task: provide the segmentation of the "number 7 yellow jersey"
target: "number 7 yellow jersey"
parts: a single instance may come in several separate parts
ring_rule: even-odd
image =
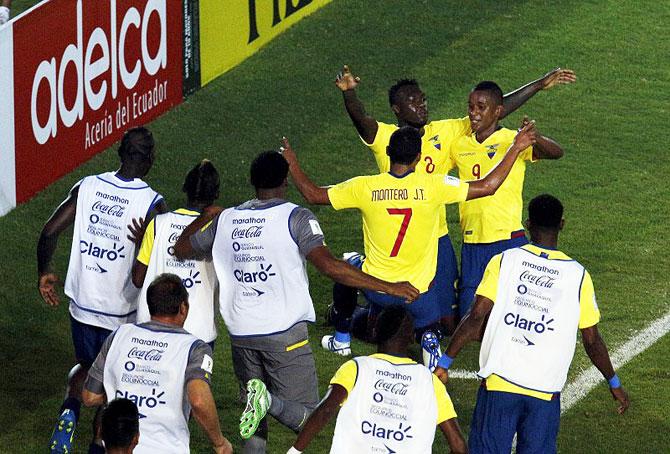
[[[444,212],[444,204],[466,201],[469,185],[452,176],[432,175],[410,172],[399,176],[389,173],[356,177],[334,186],[328,190],[330,202],[334,209],[358,208],[362,212],[364,244],[366,258],[362,271],[389,282],[408,281],[422,293],[427,290],[436,273],[438,239],[440,232],[440,213]]]

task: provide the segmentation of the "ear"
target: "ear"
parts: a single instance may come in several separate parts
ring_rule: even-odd
[[[140,435],[139,431],[138,431],[133,438],[131,442],[131,453],[133,448],[134,449],[137,445],[139,443],[139,439]]]
[[[393,111],[396,116],[400,113],[400,108],[396,105],[395,104],[391,106],[391,110]]]
[[[505,111],[504,105],[500,104],[502,105],[497,106],[496,109],[496,115],[498,119],[500,119],[504,117]]]
[[[530,220],[528,218],[523,221],[523,225],[526,230],[530,230],[531,224]]]
[[[179,314],[185,318],[187,317],[189,310],[189,306],[188,301],[185,301],[181,303],[179,307]]]
[[[565,220],[566,219],[562,218],[559,224],[559,231],[563,230],[565,224]]]
[[[387,146],[386,149],[386,155],[390,157],[389,150],[390,150],[390,146]]]

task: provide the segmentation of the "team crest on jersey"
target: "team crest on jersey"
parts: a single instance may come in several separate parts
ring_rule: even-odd
[[[437,150],[441,150],[441,144],[439,141],[439,135],[432,136],[429,140]]]
[[[499,144],[495,144],[491,145],[487,145],[486,147],[488,150],[487,154],[490,159],[492,159],[495,155],[497,151],[497,146],[498,148]]]

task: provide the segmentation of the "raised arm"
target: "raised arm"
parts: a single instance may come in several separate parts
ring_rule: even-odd
[[[326,246],[319,246],[311,250],[306,258],[323,274],[329,277],[334,281],[350,287],[370,290],[385,293],[405,299],[408,302],[413,302],[419,295],[418,290],[408,282],[404,282],[392,283],[384,281],[365,273],[345,262],[334,257],[330,251]]]
[[[174,255],[180,260],[191,259],[196,258],[196,252],[193,248],[190,240],[191,236],[197,232],[211,221],[214,222],[216,217],[223,211],[222,207],[212,205],[203,209],[202,213],[190,224],[184,229],[174,247]]]
[[[493,195],[501,185],[507,177],[517,158],[521,152],[530,146],[536,144],[537,132],[533,121],[525,122],[516,136],[513,143],[507,151],[505,156],[501,162],[490,172],[482,179],[469,182],[469,186],[467,200]]]
[[[616,376],[607,348],[597,328],[597,324],[587,328],[581,329],[583,344],[586,352],[594,366],[599,370],[608,381],[610,385],[610,391],[614,399],[617,400],[619,405],[617,409],[619,414],[623,414],[630,405],[629,399],[627,393]]]
[[[38,241],[37,252],[38,288],[41,296],[46,303],[51,306],[56,306],[60,303],[55,287],[58,280],[57,276],[51,269],[51,261],[56,248],[59,236],[63,231],[74,223],[75,219],[79,186],[75,186],[70,192],[67,198],[59,205],[45,224],[42,230]]]
[[[224,437],[221,431],[216,406],[209,384],[202,380],[197,379],[193,379],[188,382],[187,387],[188,400],[191,405],[193,416],[204,431],[209,439],[216,453],[233,453],[232,444]]]
[[[282,152],[284,157],[289,164],[289,172],[296,187],[308,203],[319,205],[330,205],[330,201],[328,195],[328,188],[324,187],[320,187],[313,183],[309,177],[303,172],[298,162],[297,157],[285,136],[282,140]]]
[[[551,88],[559,84],[568,84],[576,82],[576,75],[572,70],[566,69],[556,68],[538,79],[528,83],[505,95],[503,98],[504,111],[502,117],[506,116],[516,110],[539,91]]]
[[[344,65],[342,71],[336,76],[335,85],[342,91],[345,107],[350,117],[360,136],[366,143],[370,144],[374,142],[378,128],[377,122],[374,118],[367,114],[362,103],[358,98],[355,90],[360,82],[360,78],[353,75],[347,65]]]
[[[333,384],[328,390],[325,397],[318,406],[311,414],[305,423],[299,434],[297,439],[289,453],[301,452],[305,450],[313,439],[334,416],[338,413],[340,406],[347,397],[348,393],[344,387],[338,384]]]

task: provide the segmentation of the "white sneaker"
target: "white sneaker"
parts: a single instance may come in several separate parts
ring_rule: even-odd
[[[433,331],[426,331],[422,336],[421,342],[423,361],[424,365],[432,372],[434,371],[440,358],[442,355],[439,342],[439,339]]]
[[[351,351],[350,342],[340,342],[336,341],[334,335],[327,335],[322,338],[321,343],[322,347],[325,349],[342,356],[347,356],[351,355]]]

